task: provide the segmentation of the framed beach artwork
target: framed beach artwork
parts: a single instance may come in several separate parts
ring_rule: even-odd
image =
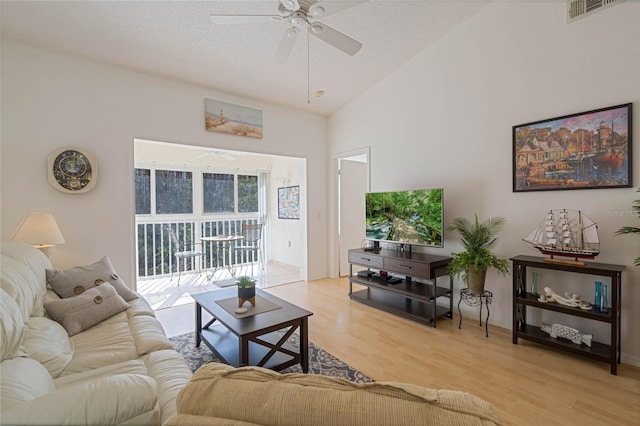
[[[632,187],[632,103],[619,105],[513,126],[513,192]]]
[[[210,131],[224,133],[255,138],[262,139],[263,135],[263,124],[262,111],[255,109],[229,103],[216,100],[205,99],[205,130]]]
[[[288,187],[284,187],[278,188],[278,219],[300,219],[300,186],[290,186]]]

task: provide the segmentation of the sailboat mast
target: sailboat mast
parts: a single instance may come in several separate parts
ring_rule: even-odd
[[[578,211],[579,234],[579,243],[578,245],[580,249],[584,249],[585,248],[584,243],[584,228],[581,211]]]

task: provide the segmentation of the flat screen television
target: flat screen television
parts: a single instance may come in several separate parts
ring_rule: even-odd
[[[393,243],[438,247],[443,247],[443,188],[384,192],[370,192],[365,194],[366,228],[366,239],[372,241],[395,242]]]

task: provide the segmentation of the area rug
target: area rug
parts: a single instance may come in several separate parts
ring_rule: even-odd
[[[309,373],[337,377],[358,383],[364,383],[373,382],[374,380],[356,369],[350,366],[321,348],[309,341]],[[195,334],[192,332],[169,338],[174,347],[180,354],[184,356],[192,371],[196,371],[201,366],[210,362],[223,362],[202,342],[199,348],[195,348]],[[297,364],[281,371],[283,373],[302,373],[301,365]],[[289,339],[289,343],[299,348],[299,335],[293,334]]]

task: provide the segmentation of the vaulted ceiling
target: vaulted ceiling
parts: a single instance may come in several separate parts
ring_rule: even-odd
[[[356,97],[462,22],[481,10],[490,1],[441,0],[374,0],[355,2],[339,12],[310,21],[321,22],[361,43],[363,47],[352,57],[317,37],[309,36],[306,26],[299,33],[288,60],[283,63],[277,62],[275,54],[285,33],[292,25],[289,19],[265,20],[253,23],[227,25],[212,22],[210,14],[278,15],[281,2],[277,0],[248,1],[244,0],[219,0],[211,1],[0,1],[2,38],[195,84],[231,94],[283,105],[328,116]],[[322,0],[327,10],[344,1]],[[300,4],[307,7],[316,0],[299,0]]]

